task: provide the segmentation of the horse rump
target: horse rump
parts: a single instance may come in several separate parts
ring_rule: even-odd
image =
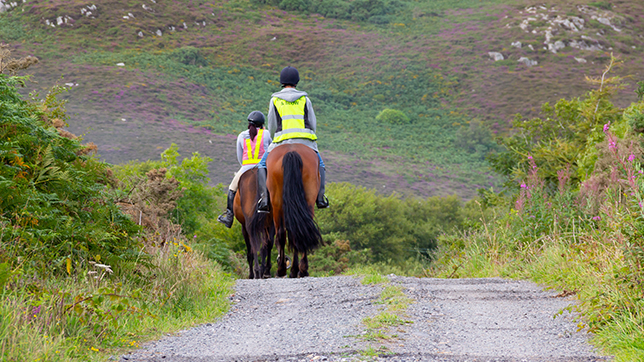
[[[283,171],[283,202],[284,226],[288,234],[290,248],[296,252],[301,253],[307,253],[313,250],[322,244],[322,237],[318,226],[313,217],[312,205],[308,205],[305,195],[305,191],[302,178],[302,170],[303,164],[301,156],[296,151],[292,151],[285,154],[282,161]]]

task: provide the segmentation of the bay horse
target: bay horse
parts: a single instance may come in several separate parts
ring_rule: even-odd
[[[253,168],[246,171],[240,178],[238,190],[233,203],[233,211],[236,218],[242,226],[242,233],[246,243],[247,251],[247,259],[249,266],[249,279],[262,279],[271,277],[270,271],[272,266],[270,255],[273,245],[273,224],[269,214],[259,214],[256,212],[258,199],[257,186],[257,169]]]
[[[267,158],[267,189],[270,195],[271,211],[274,227],[278,255],[277,276],[282,277],[286,275],[287,267],[285,253],[286,237],[289,241],[289,248],[293,253],[289,278],[309,276],[307,254],[322,244],[321,233],[317,224],[314,219],[314,207],[320,185],[319,166],[319,160],[316,152],[307,146],[300,144],[285,144],[277,147],[270,152]]]

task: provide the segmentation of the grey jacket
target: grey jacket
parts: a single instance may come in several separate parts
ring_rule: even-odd
[[[250,139],[249,130],[245,130],[238,135],[237,142],[237,156],[239,164],[243,166],[238,171],[243,173],[243,172],[256,166],[252,164],[247,165],[243,165],[243,158],[244,146],[246,139]],[[267,151],[271,143],[272,138],[268,131],[264,129],[263,136],[263,140],[264,150]],[[258,155],[261,159],[262,154]]]
[[[280,91],[272,94],[272,96],[286,100],[284,101],[292,102],[303,96],[308,96],[306,92],[298,90],[294,88],[285,88]],[[271,97],[271,102],[269,102],[269,111],[268,113],[267,126],[272,140],[277,129],[277,111],[273,103]],[[294,143],[303,144],[318,152],[317,144],[314,140],[293,138],[291,139],[287,139],[278,143],[271,143],[268,149],[269,152],[277,146],[283,144],[292,144]],[[314,132],[316,132],[316,118],[310,99],[306,97],[306,105],[307,123]]]

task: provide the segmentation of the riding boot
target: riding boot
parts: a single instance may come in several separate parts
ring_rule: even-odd
[[[257,171],[258,193],[260,198],[257,205],[257,213],[266,213],[270,212],[270,205],[269,196],[266,185],[267,172],[267,168],[258,168]]]
[[[231,228],[234,218],[233,206],[236,193],[236,191],[229,190],[227,197],[227,207],[226,211],[219,216],[217,220],[223,224],[228,228]]]
[[[316,202],[317,209],[321,209],[329,207],[329,202],[326,196],[325,195],[325,168],[320,166],[319,168],[320,180],[320,186]]]

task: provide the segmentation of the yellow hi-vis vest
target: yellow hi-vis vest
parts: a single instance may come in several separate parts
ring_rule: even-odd
[[[306,105],[306,97],[303,96],[293,102],[289,102],[280,98],[273,97],[272,101],[275,106],[277,111],[281,118],[281,130],[275,133],[275,137],[272,142],[274,143],[278,143],[287,139],[299,138],[308,139],[315,141],[318,138],[313,130],[305,128],[304,114]],[[280,128],[278,124],[278,131]]]
[[[246,139],[246,152],[243,154],[242,165],[251,165],[259,163],[264,153],[263,139],[263,135],[264,129],[259,129],[254,141],[249,140],[251,139]],[[254,151],[253,150],[253,145],[255,146]],[[262,152],[260,153],[260,148]]]

